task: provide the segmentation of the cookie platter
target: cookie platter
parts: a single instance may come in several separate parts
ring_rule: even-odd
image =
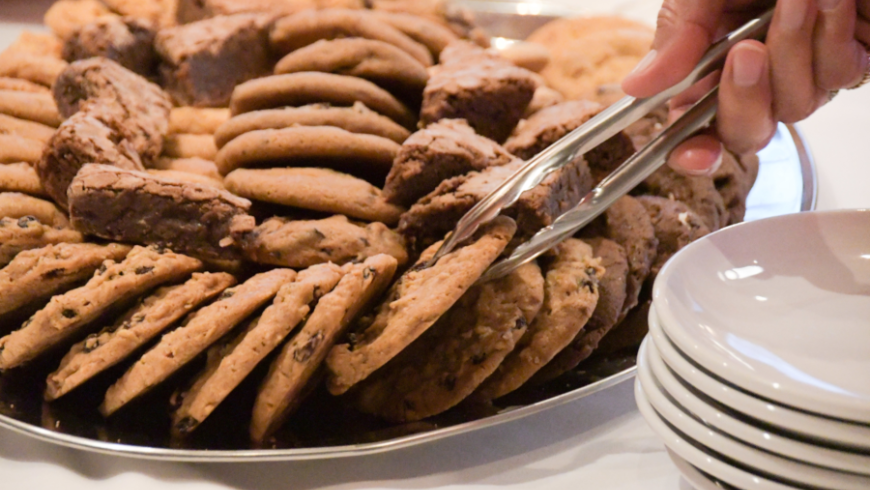
[[[206,422],[212,426],[205,436],[180,443],[172,442],[160,432],[167,420],[150,416],[146,406],[140,412],[135,409],[107,420],[94,411],[83,411],[77,405],[94,397],[86,385],[72,396],[54,403],[43,402],[42,394],[28,388],[41,379],[28,379],[27,375],[0,378],[0,425],[48,442],[91,451],[142,458],[181,461],[224,462],[317,459],[363,455],[399,449],[520,419],[611,387],[634,376],[635,350],[630,348],[590,358],[579,368],[547,383],[509,395],[498,408],[461,408],[419,421],[395,425],[330,403],[330,395],[323,390],[315,390],[294,416],[298,421],[277,445],[281,449],[249,449],[245,431],[215,431],[214,427],[234,427],[239,419],[246,420],[245,407],[225,407]],[[771,145],[760,154],[758,177],[746,202],[746,220],[812,209],[815,203],[816,182],[812,159],[803,139],[795,128],[782,124]],[[479,24],[494,38],[494,47],[507,46],[552,19],[548,13],[571,14],[568,9],[510,10],[522,2],[468,2],[476,12]],[[318,420],[315,431],[306,427],[306,420]],[[33,371],[44,378],[44,372],[37,367]]]

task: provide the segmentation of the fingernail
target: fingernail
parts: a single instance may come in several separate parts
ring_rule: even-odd
[[[765,60],[766,56],[761,50],[749,46],[745,47],[739,47],[735,50],[734,55],[732,69],[732,75],[734,83],[738,86],[743,87],[750,87],[758,84],[760,80],[766,65]]]
[[[650,50],[640,61],[629,74],[630,75],[636,74],[641,72],[650,66],[653,62],[658,54],[656,50]]]
[[[792,31],[801,29],[805,22],[808,11],[808,2],[805,0],[782,0],[779,2],[781,6],[779,22],[783,28]]]
[[[817,0],[817,6],[820,11],[828,11],[835,10],[841,2],[841,0]]]

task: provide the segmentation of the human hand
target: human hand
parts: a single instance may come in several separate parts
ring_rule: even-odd
[[[671,153],[667,163],[676,170],[691,175],[711,174],[722,160],[723,145],[737,154],[756,152],[765,146],[775,133],[777,122],[791,123],[805,118],[827,102],[836,90],[852,87],[862,82],[870,61],[865,45],[870,43],[870,0],[778,0],[766,42],[746,41],[737,44],[729,53],[723,71],[705,79],[671,101],[669,118],[678,117],[719,81],[720,86],[717,122],[713,130],[686,140]],[[773,6],[773,0],[665,0],[660,14],[652,51],[624,81],[623,88],[626,93],[639,97],[650,96],[681,81],[694,67],[712,42]]]

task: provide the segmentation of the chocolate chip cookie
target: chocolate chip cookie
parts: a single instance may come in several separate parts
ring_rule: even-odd
[[[59,228],[51,225],[40,223],[34,216],[25,216],[17,219],[11,218],[0,218],[0,266],[5,266],[19,253],[23,251],[43,247],[50,244],[67,243],[81,243],[84,239],[80,232],[67,228]]]
[[[653,225],[658,243],[655,261],[652,263],[647,281],[652,282],[664,264],[678,251],[690,243],[710,233],[710,231],[699,216],[686,205],[681,202],[656,196],[639,196],[637,199],[646,209]]]
[[[31,216],[43,224],[61,228],[65,228],[69,227],[69,221],[66,215],[55,205],[48,201],[23,194],[14,192],[0,192],[0,218],[6,217],[7,218],[18,219],[27,216]]]
[[[0,90],[0,114],[3,114],[25,120],[40,123],[52,127],[56,127],[60,124],[62,120],[55,102],[50,94],[43,93],[13,90]]]

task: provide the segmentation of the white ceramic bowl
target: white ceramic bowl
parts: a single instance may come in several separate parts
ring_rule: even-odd
[[[681,474],[684,479],[696,490],[727,490],[735,489],[731,486],[724,487],[725,483],[715,482],[669,448],[666,448],[669,457]]]
[[[847,449],[870,451],[870,427],[816,416],[751,396],[737,388],[718,380],[702,369],[685,359],[666,336],[660,326],[654,305],[650,310],[648,323],[651,337],[661,358],[674,373],[678,377],[700,392],[714,400],[738,412],[789,432],[818,440]]]
[[[653,430],[658,436],[662,438],[667,448],[671,450],[697,468],[724,482],[743,490],[799,490],[798,488],[751,473],[723,461],[719,456],[699,448],[696,442],[688,440],[673,430],[659,415],[648,401],[638,380],[635,384],[635,396],[638,407],[642,415]]]
[[[655,342],[648,342],[646,346],[646,365],[638,369],[650,370],[649,374],[669,397],[684,411],[726,434],[751,445],[779,455],[795,459],[807,463],[838,470],[870,475],[870,456],[834,450],[788,438],[766,429],[754,426],[736,417],[729,411],[717,408],[706,403],[684,386],[665,365],[656,348]]]
[[[689,414],[683,411],[667,397],[652,375],[646,354],[646,342],[638,353],[638,380],[649,403],[662,418],[688,438],[717,453],[761,474],[767,474],[779,481],[787,483],[808,485],[822,489],[837,490],[867,490],[870,486],[870,477],[837,471],[810,465],[769,453],[738,441],[712,427],[706,426]]]
[[[699,365],[732,384],[770,400],[827,416],[870,424],[870,210],[799,213],[750,222],[720,230],[685,247],[664,266],[654,286],[653,299],[664,330],[677,347]]]

